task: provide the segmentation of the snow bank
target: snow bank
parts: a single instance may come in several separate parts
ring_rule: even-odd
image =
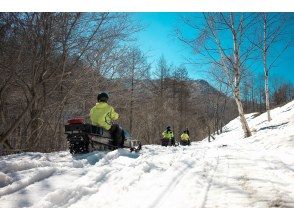
[[[294,101],[282,107],[272,110],[273,121],[267,122],[265,113],[256,117],[255,113],[246,115],[250,127],[253,132],[252,137],[244,139],[238,118],[225,125],[226,132],[217,136],[215,141],[208,143],[206,139],[200,142],[193,142],[191,146],[167,147],[152,145],[145,145],[140,153],[132,153],[125,149],[116,150],[108,153],[102,152],[94,152],[84,155],[73,156],[67,151],[47,154],[39,153],[27,153],[5,156],[0,158],[0,207],[294,207]]]
[[[13,179],[4,173],[2,172],[0,172],[0,187],[3,187],[7,185],[12,183],[13,181]]]

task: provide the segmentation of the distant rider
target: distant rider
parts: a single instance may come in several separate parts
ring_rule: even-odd
[[[180,140],[181,145],[185,145],[183,146],[188,145],[190,145],[189,130],[187,129],[185,130],[184,130],[183,134],[182,132],[180,139],[181,137],[181,142]]]
[[[175,141],[173,132],[172,131],[170,126],[167,126],[165,131],[162,134],[163,138],[162,139],[162,146],[168,146],[170,142],[170,145],[175,145]]]
[[[109,98],[108,94],[104,92],[98,94],[97,99],[98,102],[96,104],[90,111],[90,117],[92,124],[101,127],[106,130],[110,132],[113,141],[112,145],[119,147],[123,147],[124,139],[124,133],[123,131],[118,124],[114,123],[112,123],[113,120],[117,120],[119,118],[119,114],[115,111],[113,107],[107,103]]]

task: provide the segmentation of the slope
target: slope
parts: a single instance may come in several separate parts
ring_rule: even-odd
[[[272,111],[273,120],[267,123],[265,113],[255,118],[255,114],[250,114],[246,116],[253,133],[252,137],[243,139],[238,118],[225,125],[225,133],[217,136],[216,140],[210,143],[206,140],[195,142],[190,146],[183,146],[166,148],[154,145],[146,145],[139,154],[129,152],[123,149],[117,150],[109,153],[95,152],[86,155],[72,156],[66,151],[46,154],[42,153],[25,153],[6,156],[0,158],[0,207],[294,207],[294,100],[283,107],[277,108]]]

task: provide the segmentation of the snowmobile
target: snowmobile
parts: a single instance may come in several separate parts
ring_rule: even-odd
[[[190,146],[191,145],[190,141],[185,141],[181,140],[180,143],[180,145],[185,146]]]
[[[84,122],[84,117],[75,117],[77,118],[72,118],[67,121],[68,122],[65,126],[65,134],[67,135],[67,139],[69,144],[69,149],[71,154],[78,154],[87,153],[98,150],[99,151],[110,151],[118,149],[118,146],[113,145],[113,141],[109,132],[101,127],[95,126]],[[132,152],[138,152],[142,148],[140,140],[132,140],[128,132],[123,130],[124,142],[123,148],[128,148]]]
[[[179,146],[179,143],[173,139],[172,140],[163,138],[161,140],[162,144],[161,145],[166,147],[169,146]]]

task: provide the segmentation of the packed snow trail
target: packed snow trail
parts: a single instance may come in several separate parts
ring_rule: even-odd
[[[0,207],[294,207],[294,101],[282,107],[272,110],[273,121],[267,122],[265,113],[255,118],[253,113],[246,116],[253,134],[251,138],[242,138],[243,134],[238,119],[231,121],[225,128],[225,133],[216,136],[216,140],[210,143],[206,140],[192,143],[192,146],[166,147],[151,145],[144,146],[140,153],[132,153],[127,150],[122,149],[107,153],[95,152],[84,155],[72,156],[69,152],[43,153],[24,153],[0,157]]]

